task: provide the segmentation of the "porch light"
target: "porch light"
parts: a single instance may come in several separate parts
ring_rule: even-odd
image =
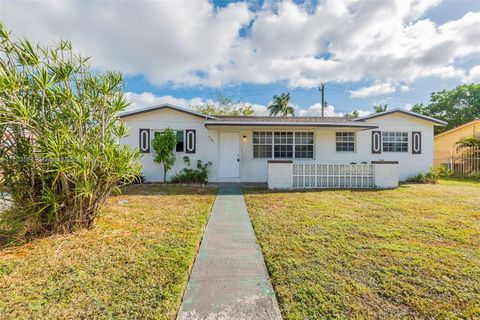
[[[243,135],[242,139],[244,140],[242,141],[246,141],[247,137],[246,135]]]

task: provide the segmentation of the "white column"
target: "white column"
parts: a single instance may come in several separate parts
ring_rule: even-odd
[[[380,188],[385,189],[398,187],[399,179],[399,168],[398,161],[372,161],[374,168],[374,183],[376,188]]]
[[[293,161],[289,160],[268,160],[268,189],[289,189],[293,188]]]

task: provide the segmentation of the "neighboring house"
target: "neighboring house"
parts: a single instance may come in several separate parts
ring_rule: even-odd
[[[434,165],[437,166],[449,162],[449,158],[456,156],[456,143],[463,138],[473,136],[480,136],[480,120],[477,119],[462,125],[439,134],[434,137]]]
[[[169,128],[177,131],[177,160],[167,178],[184,168],[183,156],[189,156],[194,164],[196,160],[212,161],[209,176],[209,182],[267,182],[268,160],[291,160],[295,163],[335,164],[368,163],[375,161],[399,161],[399,179],[403,180],[420,172],[427,172],[433,164],[433,140],[434,126],[444,126],[445,122],[404,110],[396,109],[351,120],[340,117],[276,117],[254,116],[247,117],[209,116],[168,104],[165,104],[123,113],[120,117],[127,123],[131,134],[120,142],[139,148],[144,155],[140,161],[143,165],[143,172],[147,181],[161,181],[163,177],[162,166],[153,162],[151,140],[156,132]]]

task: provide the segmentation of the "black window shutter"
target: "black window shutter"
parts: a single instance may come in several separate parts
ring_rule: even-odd
[[[381,131],[372,131],[372,154],[380,154],[382,149],[382,142]]]
[[[150,129],[139,129],[139,148],[141,153],[149,153],[150,151]]]
[[[421,132],[415,131],[413,132],[412,133],[412,154],[421,154]]]
[[[189,130],[186,130],[186,147],[185,152],[188,153],[192,154],[196,152],[196,130],[191,129],[187,129]]]

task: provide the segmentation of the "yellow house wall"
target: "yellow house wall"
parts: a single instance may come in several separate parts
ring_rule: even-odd
[[[451,156],[452,148],[455,148],[455,144],[462,138],[480,134],[480,121],[476,121],[467,126],[447,133],[434,138],[434,165],[438,166],[443,163]]]

